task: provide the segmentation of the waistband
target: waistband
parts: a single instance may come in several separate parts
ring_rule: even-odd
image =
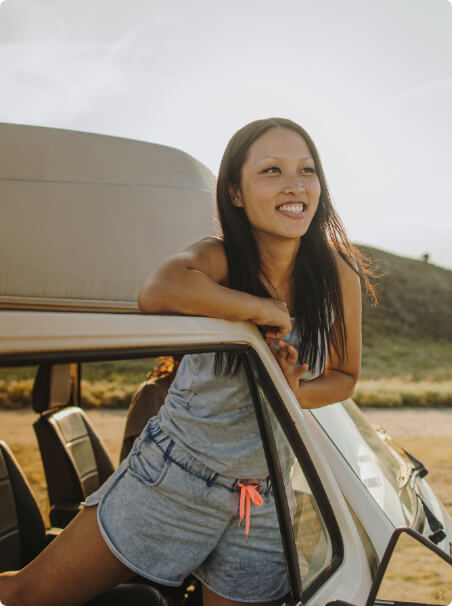
[[[270,477],[262,478],[233,478],[222,475],[211,469],[198,460],[183,447],[179,444],[175,442],[173,438],[165,433],[159,426],[157,417],[153,417],[148,423],[145,430],[147,439],[153,441],[163,454],[165,460],[168,459],[188,472],[201,478],[209,485],[214,484],[219,485],[233,492],[241,492],[241,488],[238,484],[252,484],[257,485],[256,490],[261,494],[267,494],[271,492],[271,484]]]

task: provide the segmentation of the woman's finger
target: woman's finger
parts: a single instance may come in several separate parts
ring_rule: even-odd
[[[289,347],[286,342],[281,339],[278,340],[279,354],[281,359],[285,361],[289,360],[288,359],[289,353]]]
[[[287,347],[288,347],[286,342],[280,339],[277,342],[278,347],[279,349],[279,353],[281,357],[287,357]]]
[[[305,372],[309,370],[309,368],[308,364],[304,363],[297,368],[297,373],[299,377],[300,378]]]
[[[289,345],[287,349],[287,359],[290,364],[294,365],[297,363],[298,359],[298,353],[296,349],[291,345]]]
[[[274,326],[270,326],[272,327],[266,327],[264,328],[265,332],[265,336],[273,340],[278,339],[282,336],[284,336],[284,333],[279,329],[281,328]]]
[[[276,356],[277,354],[273,339],[269,338],[266,335],[265,339],[269,347],[273,354],[274,355]]]

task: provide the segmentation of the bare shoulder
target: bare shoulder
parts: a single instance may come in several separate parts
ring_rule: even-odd
[[[345,260],[333,246],[330,246],[337,265],[340,281],[343,286],[359,285],[360,281],[358,271],[358,266],[355,259],[351,256],[347,255]]]
[[[188,268],[201,271],[206,274],[219,283],[226,283],[228,275],[228,266],[223,241],[218,238],[212,237],[208,237],[189,246],[182,254],[185,258]]]
[[[223,255],[225,258],[224,245],[222,240],[216,237],[206,237],[201,240],[190,245],[186,250],[192,252],[197,255],[202,255],[206,254],[211,255]]]

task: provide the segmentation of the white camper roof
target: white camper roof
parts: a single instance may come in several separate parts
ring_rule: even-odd
[[[56,129],[0,123],[0,307],[17,308],[22,307],[135,311],[138,291],[149,271],[166,257],[215,232],[215,178],[207,168],[191,156],[174,148],[115,137]]]

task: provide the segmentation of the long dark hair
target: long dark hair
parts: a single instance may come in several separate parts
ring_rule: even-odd
[[[291,120],[279,118],[269,118],[251,122],[235,133],[227,145],[221,162],[217,184],[217,206],[229,273],[229,287],[262,297],[272,297],[272,294],[262,280],[263,270],[258,247],[244,209],[236,206],[231,201],[230,186],[237,188],[241,185],[241,174],[250,146],[271,128],[284,128],[296,132],[304,138],[312,154],[321,187],[321,192],[318,208],[307,232],[302,238],[295,262],[292,281],[295,323],[300,344],[299,353],[300,363],[307,363],[312,370],[318,365],[323,368],[333,348],[341,361],[346,358],[346,332],[343,303],[337,263],[332,247],[361,278],[376,301],[375,292],[367,277],[373,274],[367,261],[359,251],[349,242],[341,221],[334,209],[318,152],[309,134],[300,126]],[[225,373],[235,372],[238,368],[237,359],[228,354]],[[216,370],[220,368],[221,356],[217,356]]]

